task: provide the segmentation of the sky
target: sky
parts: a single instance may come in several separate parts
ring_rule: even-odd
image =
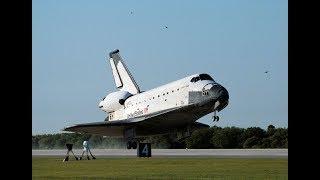
[[[108,59],[108,53],[118,48],[121,55],[141,90],[145,91],[196,73],[208,73],[228,90],[230,98],[228,106],[217,114],[221,117],[219,122],[212,122],[211,114],[205,116],[197,121],[202,123],[224,127],[233,126],[245,128],[250,127],[260,127],[264,129],[271,124],[277,127],[288,127],[288,2],[284,0],[255,1],[251,0],[209,0],[205,1],[173,0],[152,1],[146,0],[121,0],[117,1],[97,0],[92,1],[78,0],[56,0],[52,1],[32,0],[32,134],[60,133],[62,128],[73,124],[103,121],[107,114],[98,108],[99,101],[109,93],[117,91]]]

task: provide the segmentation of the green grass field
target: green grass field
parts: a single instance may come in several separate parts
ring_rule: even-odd
[[[62,162],[63,157],[32,157],[32,179],[288,179],[288,158],[223,158],[201,157],[156,157],[148,158],[126,157],[99,157],[95,160],[86,160],[76,161],[73,157],[67,162]]]

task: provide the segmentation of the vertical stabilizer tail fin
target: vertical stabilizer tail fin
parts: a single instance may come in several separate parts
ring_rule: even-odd
[[[115,82],[116,85],[119,90],[127,91],[132,94],[136,94],[141,92],[140,91],[139,87],[135,81],[133,77],[123,61],[121,57],[118,49],[109,53],[110,61],[111,66],[113,75]]]

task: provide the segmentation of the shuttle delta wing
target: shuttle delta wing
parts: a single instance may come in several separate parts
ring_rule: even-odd
[[[117,120],[115,121],[106,121],[90,123],[78,124],[64,128],[63,131],[67,131],[80,133],[93,134],[97,135],[110,136],[121,137],[123,134],[123,129],[134,124],[135,122],[136,121],[128,120]],[[135,119],[138,120],[139,122],[139,119]]]
[[[144,116],[137,117],[124,120],[105,121],[101,122],[88,123],[82,124],[78,124],[64,128],[63,131],[68,131],[82,133],[86,133],[99,135],[108,136],[122,136],[123,134],[123,130],[128,127],[134,127],[138,125],[138,123],[155,118],[171,111],[173,111],[177,109],[175,108],[176,109],[171,109],[162,111]]]
[[[98,122],[81,124],[78,124],[64,128],[63,131],[68,131],[82,133],[94,134],[99,135],[108,136],[123,137],[123,130],[129,128],[136,128],[137,136],[143,136],[159,134],[166,133],[168,130],[169,125],[180,125],[177,123],[182,123],[177,118],[191,109],[192,104],[187,106],[178,108],[174,108],[158,112],[144,116],[137,117],[124,120],[119,120]],[[185,123],[193,123],[194,117],[187,115],[183,117],[185,119]],[[185,124],[181,124],[182,127]]]
[[[119,53],[119,52],[118,48],[117,50],[110,52],[109,55],[110,59],[109,59],[112,70],[113,75],[115,82],[116,85],[118,89],[123,91],[127,91],[132,94],[135,94],[140,93],[140,90],[138,86],[133,77],[126,66]]]

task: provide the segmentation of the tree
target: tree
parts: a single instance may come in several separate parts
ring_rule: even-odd
[[[168,135],[157,135],[159,136],[155,136],[147,137],[146,140],[147,142],[151,142],[152,146],[152,147],[160,149],[164,148],[162,149],[170,148],[170,141],[171,141]]]
[[[52,139],[52,137],[48,136],[41,138],[38,143],[39,143],[39,148],[42,149],[52,149],[54,147],[54,143]]]
[[[211,142],[215,148],[241,148],[242,146],[240,142],[241,134],[243,133],[243,129],[234,127],[227,127],[225,128],[212,130],[212,133]]]
[[[234,127],[228,128],[230,127],[227,127],[223,129],[223,130],[227,137],[227,142],[225,144],[224,148],[241,148],[241,142],[240,144],[241,139],[241,135],[244,131],[243,129]]]
[[[244,148],[258,148],[259,146],[258,147],[259,143],[259,138],[255,136],[249,138],[244,142],[243,147]]]
[[[283,147],[288,148],[288,139],[286,137],[285,146]]]
[[[262,138],[265,137],[266,133],[265,130],[264,130],[259,127],[250,127],[248,128],[244,131],[243,136],[246,140],[247,139],[254,136],[258,138]]]
[[[219,129],[221,130],[217,130],[213,131],[211,139],[211,143],[212,143],[214,148],[224,148],[228,142],[227,143],[228,139],[228,138],[224,132],[223,129]]]
[[[198,129],[192,132],[191,136],[187,138],[183,138],[178,141],[176,136],[170,135],[162,135],[150,137],[138,137],[139,142],[147,141],[151,143],[153,148],[186,148],[184,147],[193,148],[288,148],[288,128],[276,128],[272,125],[269,125],[266,131],[258,127],[250,127],[246,129],[234,127],[227,127],[223,128],[215,126],[208,128]],[[62,133],[60,134],[55,134],[33,135],[32,138],[32,149],[44,149],[61,148],[66,149],[65,144],[70,143],[74,144],[73,148],[82,148],[83,140],[89,140],[92,148],[123,148],[126,144],[126,140],[122,138],[106,137],[96,135],[73,133]]]
[[[271,140],[271,148],[284,148],[286,147],[286,143],[288,140],[288,133],[287,129],[281,128],[277,128],[274,133],[272,137],[270,138]]]
[[[65,148],[65,145],[67,140],[65,138],[61,137],[61,138],[55,140],[54,143],[54,148],[57,149],[61,149]]]
[[[250,127],[246,129],[245,129],[243,133],[242,134],[241,139],[241,143],[244,147],[244,143],[250,138],[254,137],[258,139],[258,140],[262,140],[265,136],[266,138],[266,134],[265,130],[264,130],[259,127]]]
[[[38,136],[32,136],[32,149],[38,149],[39,147],[39,142],[38,144],[39,138]]]
[[[271,125],[269,125],[267,129],[267,131],[266,135],[269,137],[273,135],[275,131],[275,126]]]
[[[101,147],[102,140],[102,136],[98,135],[92,135],[88,140],[91,148],[98,147],[100,146]]]
[[[260,148],[270,148],[271,146],[271,141],[270,137],[265,137],[267,138],[263,138],[261,141],[261,145]]]
[[[187,148],[204,149],[211,148],[212,146],[211,141],[210,143],[211,131],[212,130],[205,128],[201,129],[199,129],[194,131],[189,138],[187,138],[185,142],[186,142],[186,146]]]

